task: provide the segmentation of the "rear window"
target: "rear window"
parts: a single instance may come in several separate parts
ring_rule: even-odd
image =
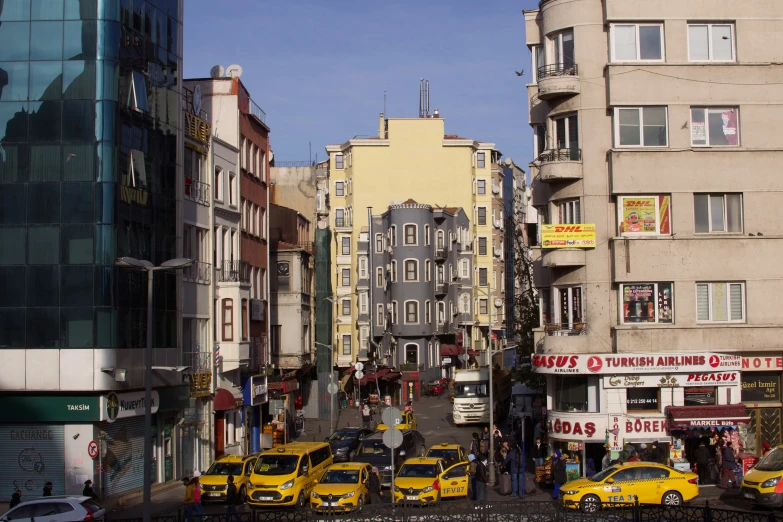
[[[81,505],[93,513],[99,511],[104,508],[95,500],[91,499],[82,502]]]

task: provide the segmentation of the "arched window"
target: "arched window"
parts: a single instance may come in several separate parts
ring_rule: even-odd
[[[419,348],[418,344],[413,343],[405,344],[405,363],[408,364],[419,365]]]

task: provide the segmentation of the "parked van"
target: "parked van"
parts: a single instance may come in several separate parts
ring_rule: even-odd
[[[305,508],[313,488],[325,471],[334,462],[329,444],[324,442],[295,442],[264,452],[259,456],[247,486],[247,503],[252,507],[268,507],[295,506],[299,509]]]

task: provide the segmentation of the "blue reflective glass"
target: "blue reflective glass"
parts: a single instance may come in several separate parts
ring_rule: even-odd
[[[29,266],[27,272],[27,306],[59,306],[59,266]]]
[[[23,266],[4,266],[0,268],[0,307],[11,307],[24,306],[25,300],[25,288],[26,278],[25,273],[27,269]]]
[[[110,141],[114,141],[116,136],[116,116],[117,104],[114,102],[98,102],[96,105],[96,138],[100,140]],[[101,181],[114,181],[114,179],[109,179],[102,176],[107,173],[102,171]]]
[[[59,308],[26,308],[26,344],[27,348],[55,348],[59,347]]]
[[[0,61],[23,60],[27,60],[29,56],[30,44],[30,22],[2,22],[0,25]]]
[[[59,227],[55,226],[28,227],[28,264],[59,264],[60,242],[60,232]]]
[[[95,62],[89,61],[67,61],[63,63],[63,95],[64,99],[80,99],[91,100],[95,99],[96,75]]]
[[[116,22],[103,21],[98,23],[97,30],[98,54],[98,58],[115,61],[119,60],[120,46],[121,37],[120,24]]]
[[[0,65],[0,101],[27,101],[28,97],[29,73],[29,66],[28,62],[2,62]]]
[[[89,223],[93,222],[94,216],[94,203],[93,199],[94,191],[92,183],[62,183],[62,202],[61,223]]]
[[[61,306],[92,306],[93,302],[93,266],[69,266],[63,265],[61,268]]]
[[[62,254],[62,262],[65,264],[75,265],[80,264],[93,264],[93,250],[94,242],[93,225],[63,225],[61,234]]]
[[[62,59],[63,41],[63,21],[42,21],[40,22],[31,22],[30,37],[30,60],[58,60]]]
[[[0,265],[17,265],[25,263],[26,229],[24,226],[0,226]]]
[[[95,176],[95,143],[89,143],[81,144],[76,143],[72,144],[63,144],[63,181],[93,181]]]
[[[95,320],[96,324],[95,328],[96,336],[96,347],[114,347],[115,345],[112,332],[116,332],[116,311],[110,308],[95,308]]]
[[[116,258],[116,231],[114,226],[110,225],[98,225],[96,228],[96,237],[95,262],[99,264],[112,264]]]
[[[41,61],[39,62],[30,62],[30,101],[49,100],[59,100],[62,95],[62,61]]]
[[[60,183],[31,183],[28,185],[27,202],[27,219],[29,223],[60,223]]]
[[[29,130],[29,137],[30,141],[60,141],[61,106],[60,102],[48,101],[43,102],[30,102]]]
[[[98,91],[95,99],[99,100],[118,101],[119,75],[119,67],[117,62],[112,61],[102,60],[97,63],[98,67],[97,77]]]
[[[0,224],[20,224],[25,223],[26,207],[25,184],[17,183],[5,184],[0,191]]]
[[[64,37],[63,58],[67,60],[77,59],[81,60],[90,59],[95,59],[97,51],[97,22],[93,21],[69,21],[64,23]]]
[[[0,308],[0,347],[5,348],[25,348],[25,308]]]
[[[30,181],[61,181],[62,159],[62,154],[60,145],[47,144],[43,145],[33,144],[30,148],[31,152],[30,157]]]
[[[96,212],[95,219],[96,223],[114,223],[114,205],[116,185],[112,183],[97,183],[95,186]]]
[[[18,144],[4,143],[0,152],[0,182],[6,183],[23,181],[27,181],[28,165],[28,148],[27,144]]]
[[[60,324],[61,330],[62,348],[90,348],[94,346],[94,332],[93,311],[93,307],[84,307],[80,308],[62,308]]]
[[[30,19],[30,0],[5,0],[0,8],[0,22],[13,21],[24,21]]]
[[[79,141],[95,140],[95,102],[87,100],[67,100],[63,102],[62,136],[62,140]]]
[[[96,19],[98,12],[98,0],[65,0],[64,20],[91,20]],[[106,1],[102,1],[101,4],[114,4],[117,2]]]
[[[62,20],[64,12],[63,4],[63,0],[32,0],[31,19],[34,20]]]

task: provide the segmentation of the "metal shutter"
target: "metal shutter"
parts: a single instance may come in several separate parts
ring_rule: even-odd
[[[101,456],[103,488],[103,495],[108,497],[138,489],[143,488],[144,416],[125,419],[121,419],[111,424],[107,423],[102,426]],[[153,416],[153,427],[155,421]]]
[[[0,496],[4,500],[9,500],[12,493],[17,488],[22,490],[22,498],[36,497],[41,495],[43,487],[47,481],[53,482],[53,495],[63,495],[65,480],[64,451],[64,429],[62,425],[3,425],[0,429],[0,439],[3,443],[0,453],[0,483],[6,485],[0,492]]]

